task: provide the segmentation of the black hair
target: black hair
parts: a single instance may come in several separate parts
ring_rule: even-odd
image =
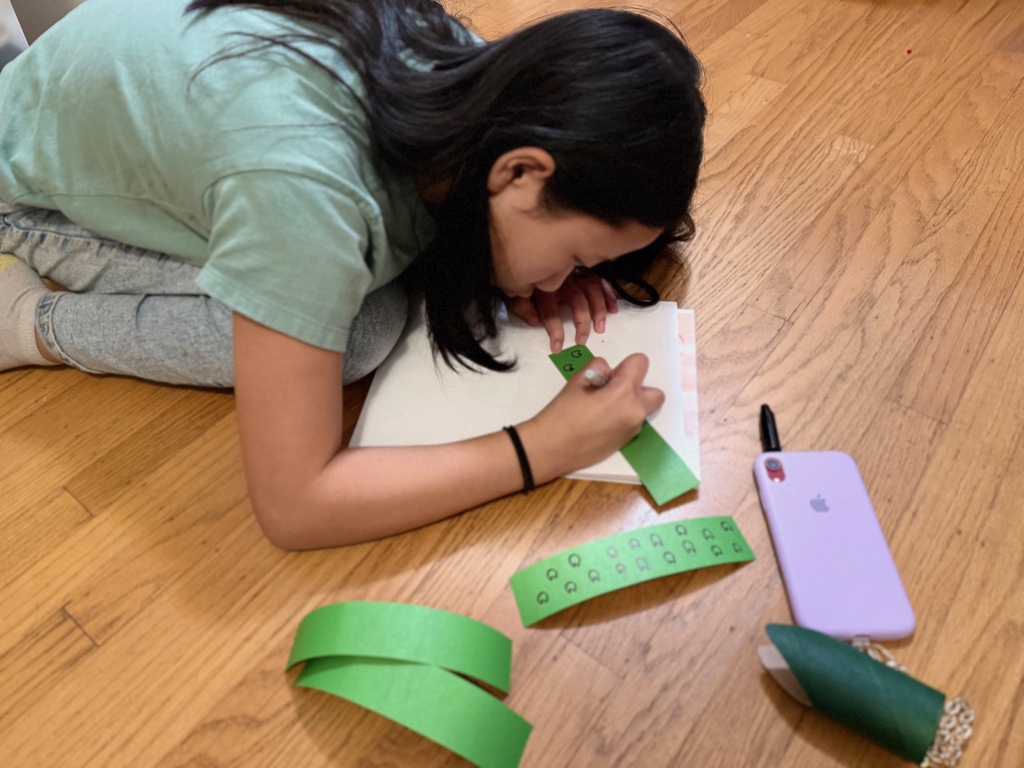
[[[311,24],[310,33],[255,40],[253,51],[265,44],[283,45],[324,67],[295,44],[306,40],[329,45],[341,53],[362,78],[377,160],[423,184],[449,183],[448,195],[435,211],[437,235],[408,272],[412,285],[423,292],[432,339],[442,358],[499,370],[511,367],[482,348],[483,339],[496,335],[496,309],[501,296],[494,287],[488,219],[487,177],[494,163],[505,151],[524,146],[541,147],[555,159],[555,170],[546,183],[544,203],[549,209],[587,214],[615,225],[633,221],[665,231],[652,245],[595,268],[625,299],[644,304],[658,300],[657,292],[642,277],[670,241],[690,239],[695,231],[690,209],[702,158],[706,108],[700,92],[702,69],[673,24],[636,11],[588,9],[554,15],[492,42],[480,42],[433,0],[193,0],[188,11],[207,11],[226,6],[261,7]],[[637,299],[630,283],[647,297]]]

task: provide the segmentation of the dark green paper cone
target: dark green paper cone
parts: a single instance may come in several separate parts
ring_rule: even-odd
[[[767,625],[767,634],[816,708],[829,717],[901,757],[920,765],[936,738],[945,705],[945,695],[905,674],[873,659],[852,647],[819,632],[788,625]]]

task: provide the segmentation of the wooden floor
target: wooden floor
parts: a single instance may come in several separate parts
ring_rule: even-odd
[[[244,497],[231,396],[56,370],[0,373],[0,763],[5,766],[457,766],[462,759],[399,726],[328,694],[292,688],[284,664],[299,620],[315,607],[343,600],[392,600],[448,609],[487,622],[514,640],[512,691],[505,702],[535,726],[521,765],[536,768],[623,766],[898,766],[899,760],[792,701],[761,670],[756,655],[766,623],[792,620],[749,468],[759,450],[756,414],[761,401],[774,405],[786,448],[847,450],[860,464],[919,618],[916,635],[890,647],[918,679],[976,705],[978,726],[961,766],[1012,768],[1024,762],[1024,278],[1024,5],[1017,0],[667,0],[654,5],[676,19],[706,66],[710,119],[707,160],[697,210],[699,235],[686,251],[687,269],[664,272],[666,295],[697,311],[703,476],[700,491],[660,511],[634,487],[562,481],[417,532],[343,550],[304,554],[276,552],[259,534]],[[592,601],[527,630],[519,621],[507,579],[519,568],[578,543],[649,524],[719,514],[733,515],[759,558],[754,563],[665,578]],[[462,6],[485,36],[577,2],[478,1]],[[355,416],[359,389],[345,395]]]

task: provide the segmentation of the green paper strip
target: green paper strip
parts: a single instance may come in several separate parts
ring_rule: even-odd
[[[397,661],[328,657],[309,660],[296,681],[296,685],[325,691],[378,713],[430,739],[483,768],[515,768],[519,763],[532,727],[521,717],[481,688],[457,676],[436,667]]]
[[[461,615],[433,608],[397,603],[352,601],[324,606],[309,613],[300,623],[288,662],[288,667],[317,657],[348,656],[398,660],[436,666],[474,678],[507,693],[510,685],[511,641],[507,636],[482,623]]]
[[[647,489],[655,503],[660,506],[680,496],[698,486],[700,482],[685,462],[649,422],[645,421],[638,435],[619,450]],[[594,356],[585,345],[575,345],[549,357],[567,380],[586,365]]]
[[[945,695],[902,672],[890,668],[848,645],[816,631],[789,625],[767,625],[767,633],[816,708],[826,715],[897,755],[917,764],[922,762],[937,733],[945,702]]]
[[[514,574],[509,580],[524,626],[528,626],[569,607],[610,592],[657,578],[715,565],[751,561],[755,556],[732,518],[726,515],[656,525],[615,535],[570,549],[534,564]]]

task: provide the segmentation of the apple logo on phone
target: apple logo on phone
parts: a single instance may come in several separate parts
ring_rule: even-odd
[[[823,513],[829,511],[829,508],[824,497],[823,499],[820,494],[817,497],[810,500],[810,505],[815,512]]]

